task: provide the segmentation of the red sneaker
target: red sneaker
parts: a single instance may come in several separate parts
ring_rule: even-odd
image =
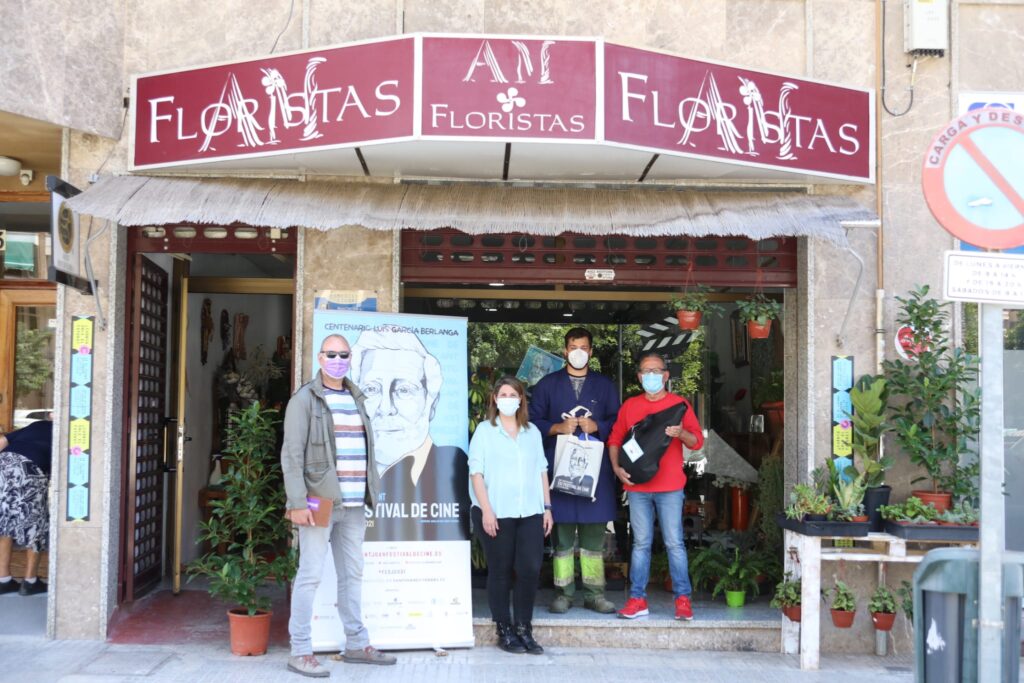
[[[617,612],[620,618],[632,619],[642,616],[647,616],[649,613],[647,602],[645,598],[640,598],[630,597],[623,608]]]
[[[688,621],[693,619],[693,611],[691,602],[688,596],[678,596],[675,601],[675,619]]]

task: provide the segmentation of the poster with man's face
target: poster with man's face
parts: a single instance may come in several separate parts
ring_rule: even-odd
[[[326,336],[343,335],[352,351],[347,377],[363,396],[363,406],[369,423],[380,486],[375,510],[367,510],[362,601],[363,621],[373,635],[375,646],[385,648],[463,647],[473,645],[468,530],[469,505],[467,452],[468,440],[467,320],[463,318],[316,308],[313,313],[311,379],[319,368],[316,356]],[[344,633],[338,617],[336,579],[329,553],[314,605],[313,639],[316,650],[335,650],[344,646]]]
[[[468,391],[466,373],[466,320],[462,318],[339,310],[315,310],[314,315],[314,352],[328,335],[343,335],[352,349],[348,377],[362,392],[373,435],[374,457],[381,484],[377,507],[368,521],[367,540],[393,541],[410,540],[463,540],[468,537],[468,477],[465,454],[468,448]]]

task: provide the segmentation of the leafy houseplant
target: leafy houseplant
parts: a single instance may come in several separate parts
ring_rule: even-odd
[[[693,330],[699,328],[703,314],[718,314],[722,311],[722,307],[710,301],[708,295],[713,289],[704,285],[697,285],[671,298],[669,304],[672,309],[677,312],[677,317],[681,330]]]
[[[859,379],[849,393],[854,412],[851,417],[852,429],[852,449],[855,456],[859,458],[865,474],[865,482],[868,487],[878,487],[883,485],[886,470],[892,466],[892,458],[882,454],[882,438],[887,430],[885,415],[887,406],[886,383],[885,377],[866,375]]]
[[[948,507],[950,498],[977,500],[979,461],[968,445],[977,438],[980,428],[980,387],[971,388],[978,376],[978,360],[961,349],[953,347],[947,330],[949,317],[946,305],[928,296],[929,287],[921,286],[906,298],[896,297],[901,306],[897,322],[914,330],[909,350],[913,361],[889,360],[883,365],[891,398],[890,413],[897,444],[913,463],[924,469],[932,484],[931,492],[944,495],[938,507]]]
[[[856,611],[856,595],[843,581],[837,580],[834,587],[828,591],[830,596],[831,604],[831,612],[834,625],[838,628],[848,628],[852,626]]]
[[[802,586],[800,579],[792,579],[792,572],[786,572],[784,579],[777,584],[774,595],[769,605],[774,608],[780,608],[790,621],[799,622],[801,618]]]
[[[263,585],[271,579],[283,587],[293,578],[296,566],[295,550],[282,550],[289,536],[289,525],[282,513],[286,504],[284,489],[280,482],[280,467],[275,450],[277,410],[263,409],[257,401],[232,415],[226,433],[227,470],[221,480],[226,498],[210,503],[213,509],[209,521],[201,523],[201,540],[209,541],[212,550],[188,566],[189,580],[201,575],[209,580],[209,593],[237,607],[228,611],[232,634],[232,653],[245,655],[265,653],[269,635],[271,598],[261,592]],[[240,623],[253,620],[262,622],[264,629],[256,643],[235,643]],[[228,550],[222,555],[215,549],[223,544]]]
[[[882,631],[891,631],[895,617],[896,609],[895,597],[891,590],[884,584],[880,584],[876,588],[868,603],[868,609],[871,614],[873,623],[876,629]]]
[[[933,505],[924,503],[917,497],[912,496],[902,504],[886,505],[879,508],[880,513],[884,519],[901,523],[924,524],[932,523],[940,515]]]
[[[749,592],[756,596],[761,591],[755,577],[761,572],[748,555],[741,555],[740,548],[734,548],[733,555],[730,563],[724,568],[724,572],[715,584],[712,591],[712,598],[725,591],[727,603],[729,607],[742,607],[745,601],[745,596]]]
[[[771,321],[780,317],[782,312],[782,305],[777,301],[767,298],[763,293],[759,292],[749,299],[737,301],[737,305],[740,321],[747,323],[749,337],[753,339],[762,339],[767,338],[770,332]]]
[[[863,516],[863,507],[862,502],[867,487],[864,482],[866,473],[858,473],[853,466],[848,466],[843,472],[839,472],[834,459],[826,459],[829,477],[829,483],[836,505],[832,515],[846,521],[850,521],[855,517]]]
[[[801,520],[807,518],[823,520],[831,509],[831,503],[826,495],[818,493],[813,486],[806,484],[796,484],[790,495],[790,505],[786,510],[786,516],[791,519]]]

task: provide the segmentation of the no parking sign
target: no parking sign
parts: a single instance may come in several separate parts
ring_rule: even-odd
[[[1005,249],[1024,244],[1024,149],[1024,113],[1002,108],[986,108],[969,112],[954,120],[937,135],[926,153],[922,177],[924,193],[929,208],[942,226],[959,239],[984,248]]]

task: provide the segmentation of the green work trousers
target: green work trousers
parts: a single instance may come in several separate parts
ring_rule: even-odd
[[[586,595],[602,596],[605,588],[605,579],[603,557],[606,522],[589,524],[575,523],[555,523],[554,528],[554,537],[555,551],[553,559],[554,584],[565,596],[571,599],[575,592],[575,547],[578,534],[580,553],[580,564],[583,586]]]

